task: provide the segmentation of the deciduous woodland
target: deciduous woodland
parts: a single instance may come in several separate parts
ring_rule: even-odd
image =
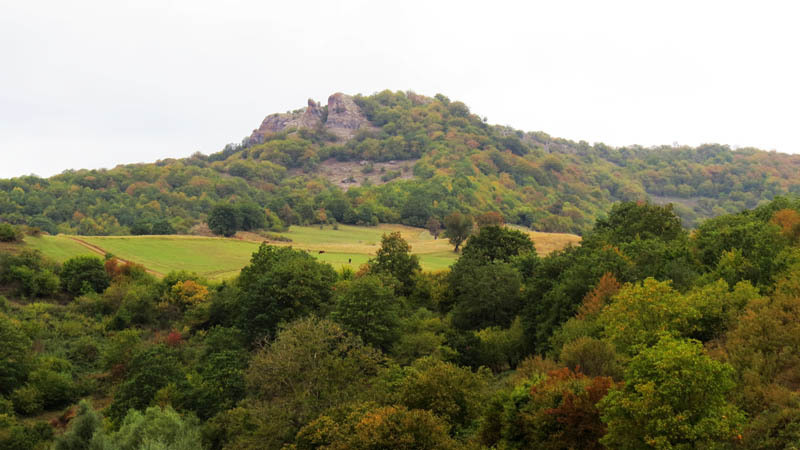
[[[152,164],[127,164],[107,170],[70,170],[50,178],[27,176],[0,181],[0,215],[6,222],[36,226],[52,234],[113,235],[186,233],[205,221],[219,234],[263,225],[278,230],[291,225],[335,222],[349,224],[399,223],[423,228],[432,218],[440,223],[453,211],[474,215],[493,211],[501,214],[507,222],[531,227],[537,231],[584,233],[618,201],[651,200],[656,203],[673,203],[685,226],[694,227],[703,219],[753,208],[777,195],[800,192],[800,157],[748,148],[734,150],[720,144],[696,147],[618,148],[551,137],[541,132],[526,132],[489,124],[463,104],[440,95],[431,98],[411,93],[385,91],[369,96],[332,96],[328,106],[311,105],[293,113],[269,116],[253,135],[214,154],[162,160]],[[209,218],[209,211],[220,202],[227,206]],[[329,105],[345,109],[337,116],[328,113]],[[265,217],[251,214],[256,208],[270,211]]]
[[[377,253],[358,270],[335,269],[292,247],[262,245],[236,279],[212,283],[191,273],[174,272],[158,279],[138,265],[90,256],[74,257],[60,265],[18,243],[21,230],[9,224],[0,226],[4,249],[0,261],[0,448],[111,449],[242,449],[517,448],[588,449],[790,448],[800,440],[800,211],[800,198],[779,197],[754,209],[712,218],[688,232],[672,207],[643,202],[618,202],[586,232],[581,244],[540,256],[527,234],[485,218],[469,232],[456,262],[445,272],[424,272],[400,233],[385,234]]]
[[[800,156],[714,145],[651,148],[593,145],[492,125],[448,97],[385,91],[370,96],[333,94],[325,107],[311,100],[305,109],[267,117],[250,137],[217,153],[97,170],[70,170],[47,179],[31,175],[0,181],[0,449],[495,449],[794,449],[800,436]],[[246,266],[197,264],[206,275],[138,265],[128,256],[96,255],[98,236],[194,234],[232,236],[242,232],[272,241],[255,246]],[[375,247],[365,242],[357,252],[322,258],[325,250],[286,241],[287,228],[319,241],[343,226],[336,250],[345,252],[344,234],[357,235],[356,225],[375,234]],[[447,259],[429,249],[427,271],[403,234],[380,224],[403,224],[446,246]],[[570,246],[539,254],[528,230],[575,233]],[[52,245],[52,256],[35,249],[34,238],[42,234],[69,234],[38,243]],[[182,237],[181,249],[169,253],[172,265],[198,237]],[[137,243],[104,237],[126,252]],[[155,264],[159,247],[151,243],[144,254]],[[205,239],[220,247],[230,239]]]

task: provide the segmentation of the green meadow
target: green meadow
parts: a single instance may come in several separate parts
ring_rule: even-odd
[[[160,276],[175,270],[195,272],[210,279],[218,280],[234,277],[247,263],[262,241],[257,235],[249,233],[232,238],[225,238],[175,235],[167,236],[56,236],[27,237],[25,243],[59,262],[75,256],[90,254],[102,255],[108,253],[124,260],[140,264]],[[423,270],[438,271],[448,268],[458,257],[446,239],[434,239],[426,230],[398,225],[381,225],[377,227],[363,227],[340,225],[335,229],[331,226],[294,226],[287,232],[279,234],[292,240],[292,242],[269,242],[274,245],[289,245],[306,251],[337,269],[344,267],[356,269],[374,255],[379,246],[383,234],[396,231],[401,233],[412,247],[412,253],[419,255]],[[577,236],[539,233],[531,233],[540,252],[564,246],[569,242],[577,242]]]

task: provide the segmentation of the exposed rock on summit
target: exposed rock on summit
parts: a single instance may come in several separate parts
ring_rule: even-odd
[[[267,135],[278,132],[288,128],[316,128],[321,126],[326,130],[340,138],[346,140],[350,138],[361,128],[373,128],[359,107],[351,96],[340,93],[335,93],[328,98],[327,113],[327,118],[319,103],[311,99],[308,100],[308,106],[300,110],[289,113],[279,114],[271,114],[265,118],[259,128],[253,131],[250,140],[256,142],[262,142]]]

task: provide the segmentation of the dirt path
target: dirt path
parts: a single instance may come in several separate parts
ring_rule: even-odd
[[[102,248],[97,246],[75,237],[71,237],[69,238],[95,253],[104,256],[108,253]],[[146,272],[159,277],[163,277],[165,275],[156,271],[145,268]],[[133,262],[114,256],[117,260],[124,264],[133,263]]]

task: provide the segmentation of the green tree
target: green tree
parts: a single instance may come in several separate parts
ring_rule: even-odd
[[[90,292],[102,292],[109,286],[110,282],[103,263],[101,259],[93,256],[78,256],[65,261],[62,267],[61,276],[61,280],[63,289],[74,296]]]
[[[0,313],[0,348],[0,394],[8,395],[17,387],[21,386],[25,380],[31,367],[30,363],[31,341],[24,333],[21,326],[18,322],[14,321],[3,313]]]
[[[209,227],[214,234],[230,237],[234,235],[240,228],[240,219],[239,212],[236,207],[228,204],[218,204],[211,209],[208,216],[207,223]]]
[[[257,252],[253,254],[250,265],[243,268],[237,281],[239,290],[237,306],[240,310],[236,323],[251,342],[257,338],[272,335],[279,324],[289,322],[296,318],[308,315],[330,305],[333,292],[332,288],[337,278],[336,273],[330,265],[319,262],[308,253],[288,247],[278,247],[262,244]]]
[[[258,415],[265,418],[264,431],[255,431],[256,435],[267,433],[273,441],[286,442],[293,438],[301,425],[307,423],[325,410],[343,403],[355,401],[366,396],[369,380],[374,377],[383,361],[381,354],[370,347],[364,346],[358,337],[348,334],[337,323],[327,320],[309,317],[300,319],[280,330],[274,341],[256,353],[246,373],[247,386],[252,398],[258,402],[254,409]]]
[[[679,293],[673,290],[669,282],[658,282],[650,277],[640,285],[627,285],[616,294],[613,301],[599,314],[598,321],[604,329],[603,333],[620,353],[632,355],[646,347],[655,344],[664,334],[676,337],[689,337],[696,330],[700,315],[696,308],[684,301]]]
[[[90,449],[103,450],[148,450],[155,449],[190,450],[202,448],[200,422],[192,416],[183,417],[168,406],[164,408],[154,406],[146,409],[143,413],[136,410],[129,411],[125,417],[119,430],[110,434],[96,433],[90,444]]]
[[[175,351],[163,345],[157,345],[140,351],[131,359],[125,379],[119,387],[113,402],[109,407],[108,412],[109,417],[118,423],[125,417],[129,409],[143,410],[150,406],[159,391],[171,384],[176,385],[185,381],[185,375],[181,369],[183,365],[176,355]]]
[[[370,272],[378,274],[388,274],[400,281],[401,285],[400,293],[407,296],[411,293],[414,287],[415,276],[422,271],[419,261],[419,257],[410,253],[411,249],[410,245],[404,240],[399,232],[393,232],[382,236],[381,246],[376,253],[375,257],[369,260]]]
[[[722,448],[735,440],[744,418],[740,411],[726,401],[727,394],[734,387],[733,370],[729,365],[718,362],[705,355],[699,342],[665,337],[652,347],[645,349],[633,358],[625,372],[625,387],[611,390],[599,404],[603,421],[608,425],[608,432],[600,441],[607,447],[622,449],[643,449],[647,448],[668,449]]]
[[[782,235],[779,227],[772,223],[762,221],[746,212],[740,214],[717,217],[704,222],[692,236],[692,250],[706,271],[717,270],[717,275],[725,277],[728,282],[749,281],[755,285],[767,286],[772,284],[776,275],[786,268],[786,258],[781,258],[781,253],[788,244],[788,239]]]
[[[418,359],[410,366],[401,369],[400,380],[389,389],[388,402],[401,405],[411,409],[419,409],[428,410],[460,429],[470,428],[479,417],[488,391],[489,371],[485,368],[477,372],[429,357]]]
[[[469,237],[462,251],[462,256],[458,259],[478,259],[487,262],[509,262],[516,256],[528,253],[535,253],[534,244],[526,233],[506,227],[490,224],[481,227],[478,233]]]
[[[10,224],[4,223],[0,223],[0,242],[17,242],[22,240],[23,236],[22,232],[16,227]]]
[[[474,263],[469,267],[459,266],[459,276],[457,285],[451,285],[451,289],[454,295],[454,304],[452,312],[452,321],[454,326],[463,330],[474,330],[494,326],[508,327],[522,308],[521,296],[522,292],[522,280],[520,275],[511,264],[498,262],[481,265]]]
[[[393,286],[385,284],[379,275],[366,275],[350,281],[345,281],[337,285],[331,319],[342,325],[345,330],[360,337],[364,342],[384,351],[389,350],[398,337],[400,320],[399,315],[399,301],[395,296]]]
[[[445,237],[447,237],[452,245],[454,245],[454,251],[458,252],[460,246],[469,236],[472,232],[473,226],[473,220],[471,216],[456,211],[445,217],[444,221],[445,231]]]
[[[263,208],[256,204],[251,202],[241,202],[236,207],[239,218],[239,227],[245,231],[263,229],[267,227],[266,214]]]
[[[156,221],[152,224],[152,234],[159,235],[169,235],[176,234],[174,227],[170,223],[170,222],[165,219],[161,219]]]
[[[639,202],[622,202],[614,205],[607,218],[598,220],[588,240],[595,240],[600,239],[608,243],[617,244],[637,239],[647,239],[654,238],[666,241],[670,241],[678,238],[685,233],[682,227],[680,219],[674,211],[672,204],[664,205],[657,205]]]

